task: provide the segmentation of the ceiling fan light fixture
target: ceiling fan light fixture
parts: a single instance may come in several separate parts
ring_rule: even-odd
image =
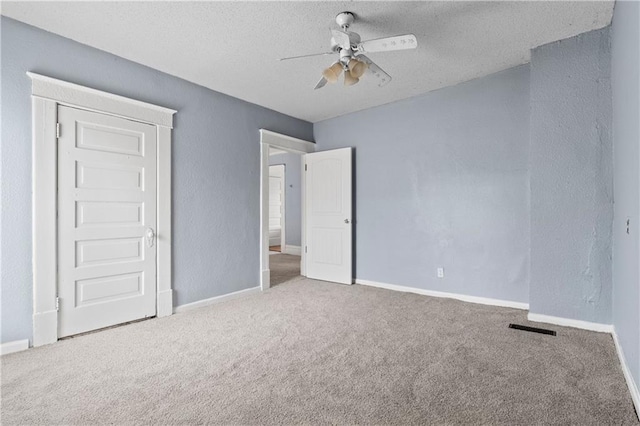
[[[366,74],[368,78],[374,80],[378,87],[383,87],[391,81],[391,76],[365,55],[371,53],[415,49],[419,43],[414,34],[407,34],[362,41],[360,35],[350,30],[351,25],[355,19],[355,15],[350,12],[342,12],[336,18],[336,22],[341,29],[330,29],[331,37],[330,42],[332,51],[283,58],[280,60],[286,60],[336,54],[339,56],[339,61],[322,71],[322,77],[315,86],[314,90],[322,88],[328,83],[336,83],[344,70],[345,75],[344,80],[344,86],[350,86],[358,83],[360,78]]]
[[[354,76],[353,75],[351,71],[346,71],[344,77],[344,85],[346,86],[350,86],[354,85],[359,82],[359,78],[358,78]]]
[[[368,68],[368,64],[362,61],[355,59],[351,59],[349,62],[348,67],[350,72],[353,77],[359,79],[365,73]]]
[[[342,64],[340,62],[336,62],[328,68],[325,69],[322,73],[323,77],[330,83],[336,83],[340,75],[343,70]]]

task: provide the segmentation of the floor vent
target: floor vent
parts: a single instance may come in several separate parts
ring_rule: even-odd
[[[554,336],[556,336],[556,332],[552,330],[526,326],[517,324],[510,323],[509,328],[525,331],[533,332],[543,334]]]

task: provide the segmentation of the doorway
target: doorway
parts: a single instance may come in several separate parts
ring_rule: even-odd
[[[264,129],[260,130],[261,168],[261,199],[260,266],[261,270],[260,279],[260,285],[262,290],[270,289],[272,276],[271,265],[276,265],[278,277],[274,276],[280,284],[291,277],[305,275],[305,254],[303,249],[305,241],[304,216],[304,198],[305,176],[303,172],[302,156],[315,151],[315,144],[310,142],[277,133]],[[270,250],[271,233],[270,228],[270,213],[271,209],[270,188],[272,182],[270,170],[270,165],[284,164],[284,228],[284,242],[281,235],[281,243],[280,252]],[[286,213],[293,210],[299,211],[299,224],[295,220],[296,216]],[[299,207],[295,208],[295,197],[299,200]],[[297,231],[299,236],[299,244],[295,244]],[[299,174],[299,179],[293,179],[294,172]],[[288,158],[291,164],[286,164]]]
[[[260,183],[260,216],[260,286],[263,291],[271,286],[272,273],[269,246],[269,219],[270,155],[273,149],[283,152],[295,154],[303,159],[296,168],[301,172],[299,188],[301,221],[300,228],[300,275],[314,279],[347,284],[353,284],[352,237],[353,239],[352,214],[353,150],[348,148],[317,152],[313,143],[266,130],[260,129],[261,164]],[[289,243],[285,241],[285,255],[289,249]],[[291,220],[287,220],[287,228],[290,229]],[[291,166],[284,169],[290,172]]]
[[[301,276],[301,226],[302,213],[301,209],[302,195],[301,185],[302,155],[298,153],[293,153],[270,147],[269,156],[269,251],[271,286],[282,284],[288,281],[295,280]]]

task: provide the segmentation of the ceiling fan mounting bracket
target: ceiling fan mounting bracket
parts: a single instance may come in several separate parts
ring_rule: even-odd
[[[335,19],[337,24],[342,28],[346,30],[355,20],[355,15],[351,12],[346,11],[338,14]]]

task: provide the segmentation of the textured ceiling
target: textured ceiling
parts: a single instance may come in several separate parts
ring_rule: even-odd
[[[387,103],[482,76],[528,62],[531,48],[605,26],[611,22],[614,1],[594,2],[285,2],[11,2],[2,1],[2,14],[218,91],[312,122]],[[367,55],[394,78],[392,82],[381,89],[365,78],[356,86],[328,85],[320,90],[312,90],[323,69],[335,59],[327,56],[280,62],[277,58],[326,51],[329,47],[329,28],[335,28],[334,15],[345,10],[355,12],[357,19],[351,30],[359,33],[363,40],[411,32],[417,36],[419,47],[412,51],[373,53]]]

